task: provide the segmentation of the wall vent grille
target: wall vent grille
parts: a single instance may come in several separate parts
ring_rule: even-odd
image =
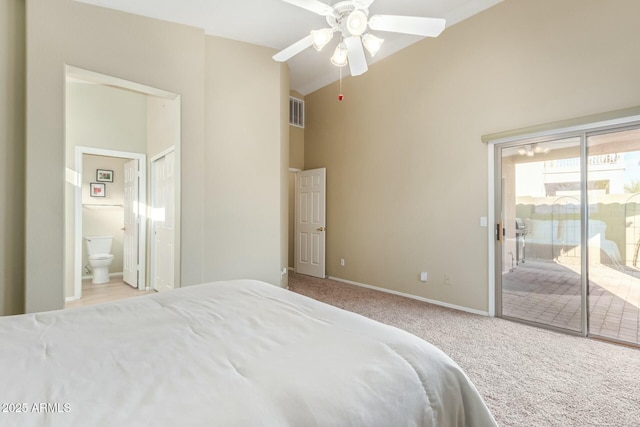
[[[290,97],[290,101],[289,106],[290,106],[289,117],[289,121],[290,125],[298,127],[304,128],[305,119],[304,114],[304,101],[294,97]]]

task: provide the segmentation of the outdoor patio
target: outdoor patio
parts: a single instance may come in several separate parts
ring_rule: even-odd
[[[581,298],[580,271],[579,265],[566,265],[551,261],[528,261],[518,264],[513,270],[504,274],[502,280],[503,292],[502,297],[503,301],[502,314],[506,316],[544,324],[580,332],[580,310]],[[596,264],[589,267],[590,281],[589,304],[589,335],[627,342],[636,345],[640,345],[640,271],[629,267],[617,269],[600,264]]]

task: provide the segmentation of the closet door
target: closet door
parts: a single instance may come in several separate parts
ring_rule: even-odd
[[[151,186],[153,218],[152,223],[151,287],[160,292],[175,289],[175,215],[176,210],[175,201],[175,152],[172,151],[161,157],[152,161],[151,170]]]

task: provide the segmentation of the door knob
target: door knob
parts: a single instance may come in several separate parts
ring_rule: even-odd
[[[321,227],[316,230],[322,232],[327,230],[326,229],[325,227]]]

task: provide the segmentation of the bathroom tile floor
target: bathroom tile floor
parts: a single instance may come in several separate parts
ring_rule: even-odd
[[[82,285],[82,298],[78,300],[67,302],[64,308],[70,308],[86,306],[123,299],[156,293],[153,291],[145,291],[136,289],[123,282],[121,278],[111,278],[110,282],[103,284],[94,284],[89,280],[83,280]]]

